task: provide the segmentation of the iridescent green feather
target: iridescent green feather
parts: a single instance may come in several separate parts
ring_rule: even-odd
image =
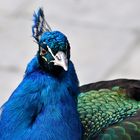
[[[93,90],[85,93],[81,93],[78,98],[78,109],[80,116],[80,118],[84,128],[84,138],[85,140],[95,136],[105,128],[110,126],[127,118],[136,114],[137,110],[140,109],[140,102],[138,102],[134,100],[129,98],[125,92],[125,91],[117,87],[115,87],[110,90],[109,89]],[[117,139],[121,140],[122,139],[118,137],[117,133],[121,133],[124,135],[120,136],[126,140],[131,138],[130,137],[125,131],[125,128],[123,127],[123,123],[120,123],[120,125],[113,128],[107,129],[109,130],[105,133],[101,133],[99,139],[100,140],[113,140]]]
[[[94,140],[107,140],[105,139],[110,140],[140,140],[140,121],[125,121],[121,122],[110,127],[100,132],[99,136]]]

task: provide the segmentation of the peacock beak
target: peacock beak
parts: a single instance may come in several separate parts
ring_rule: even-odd
[[[68,61],[67,57],[65,53],[61,51],[58,51],[56,55],[54,55],[51,49],[47,46],[48,48],[49,53],[50,52],[54,59],[55,60],[50,61],[54,63],[54,65],[61,66],[66,72],[68,69]]]
[[[68,69],[68,61],[67,57],[65,53],[61,51],[59,51],[54,57],[55,60],[53,60],[55,66],[56,65],[61,66],[66,72]]]

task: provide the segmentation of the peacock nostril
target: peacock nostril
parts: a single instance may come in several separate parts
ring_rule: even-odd
[[[56,59],[61,60],[61,57],[57,55],[56,54]]]

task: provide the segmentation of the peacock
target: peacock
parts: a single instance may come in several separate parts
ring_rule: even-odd
[[[70,59],[70,44],[66,36],[59,31],[52,31],[45,19],[44,13],[42,8],[39,8],[33,15],[32,35],[38,46],[38,50],[35,56],[28,64],[22,81],[14,91],[7,101],[0,109],[0,140],[140,140],[140,80],[119,79],[110,81],[103,81],[86,85],[79,87],[79,83],[74,66],[74,65]]]

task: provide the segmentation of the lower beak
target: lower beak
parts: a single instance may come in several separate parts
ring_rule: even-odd
[[[68,69],[68,61],[67,57],[65,53],[61,51],[59,51],[54,57],[55,60],[51,61],[54,62],[54,65],[61,66],[66,72]]]

